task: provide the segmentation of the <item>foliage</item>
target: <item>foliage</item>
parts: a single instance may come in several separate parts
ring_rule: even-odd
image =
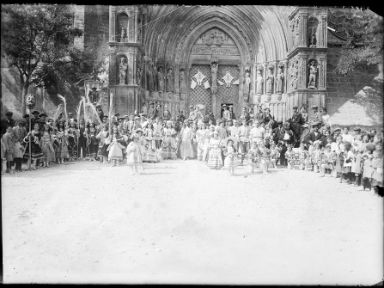
[[[7,59],[10,66],[16,67],[19,73],[22,90],[22,94],[23,112],[25,108],[24,99],[31,85],[48,88],[56,87],[56,90],[61,90],[68,86],[81,75],[82,69],[81,64],[86,57],[82,52],[76,49],[73,45],[74,37],[82,35],[82,31],[73,27],[73,15],[69,7],[65,5],[17,5],[9,4],[2,6],[2,53]]]
[[[336,68],[336,71],[341,74],[347,74],[357,69],[365,69],[370,66],[383,63],[382,54],[383,56],[383,18],[372,11],[368,9],[355,8],[343,9],[333,8],[329,10],[329,22],[335,29],[337,34],[343,36],[346,40],[342,48],[340,60]]]

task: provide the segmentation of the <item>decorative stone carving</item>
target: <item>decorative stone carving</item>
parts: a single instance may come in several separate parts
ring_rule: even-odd
[[[316,35],[319,24],[319,21],[314,17],[310,17],[308,20],[307,26],[307,30],[308,46],[311,48],[315,48],[317,45],[317,40]]]
[[[155,66],[153,62],[151,62],[151,71],[153,82],[153,91],[158,91],[158,85],[159,87],[158,83],[157,70],[156,72]]]
[[[202,34],[198,39],[195,44],[192,48],[191,54],[196,55],[227,55],[236,56],[240,55],[239,51],[235,43],[226,33],[219,29],[213,28]]]
[[[300,42],[300,18],[299,15],[295,21],[296,22],[295,25],[295,39],[294,44],[295,42],[294,47],[295,47],[299,46]]]
[[[179,74],[180,91],[183,93],[184,91],[185,93],[187,89],[186,84],[186,80],[185,71],[184,69],[180,69]]]
[[[250,92],[251,90],[251,73],[249,68],[245,70],[244,83],[244,89],[243,91],[244,99],[249,99]]]
[[[169,67],[167,72],[166,79],[166,91],[169,92],[174,92],[174,77],[173,68],[171,67]]]
[[[273,73],[273,69],[274,69],[273,65],[270,65],[268,68],[268,74],[266,78],[266,93],[268,94],[272,94],[273,92],[274,77]]]
[[[119,84],[122,85],[128,84],[127,83],[127,78],[128,62],[127,58],[124,56],[123,55],[120,59],[119,68]]]
[[[165,81],[163,70],[163,68],[164,67],[160,66],[159,65],[157,75],[158,87],[158,91],[164,91],[165,87],[164,83]]]
[[[221,78],[224,80],[224,84],[225,83],[227,88],[229,88],[231,83],[234,78],[230,73],[229,71],[226,71],[226,74]]]
[[[256,94],[260,95],[263,94],[263,79],[262,72],[263,70],[261,66],[260,65],[257,69],[256,84]]]
[[[280,64],[278,68],[278,71],[276,79],[276,93],[278,94],[282,94],[284,91],[284,77],[285,79],[283,68],[284,70],[284,65],[282,64]]]
[[[297,89],[298,73],[298,61],[297,59],[293,59],[291,63],[290,70],[290,86],[291,90],[293,89]]]
[[[218,64],[216,60],[215,59],[211,61],[211,90],[213,94],[216,94],[217,92],[217,80]]]
[[[312,89],[316,89],[316,81],[317,73],[318,69],[317,64],[315,60],[311,60],[310,62],[309,69],[308,86],[308,88]]]

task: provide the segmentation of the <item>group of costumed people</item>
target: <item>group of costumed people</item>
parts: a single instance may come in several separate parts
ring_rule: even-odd
[[[213,169],[226,168],[232,176],[237,166],[249,166],[250,173],[254,173],[257,168],[267,174],[269,168],[280,166],[318,172],[322,176],[329,174],[366,189],[383,185],[383,156],[382,152],[383,132],[372,129],[366,132],[357,126],[353,129],[332,127],[326,109],[319,110],[317,106],[312,107],[313,111],[309,117],[305,106],[299,108],[294,106],[292,117],[283,123],[275,120],[268,107],[243,108],[238,118],[229,107],[225,107],[220,118],[216,119],[212,113],[203,113],[199,105],[189,107],[190,112],[187,118],[182,111],[173,117],[166,106],[161,110],[160,104],[151,103],[145,114],[135,114],[121,116],[117,113],[109,119],[98,105],[97,110],[100,121],[89,122],[75,119],[70,112],[66,118],[51,119],[44,113],[32,112],[32,130],[28,131],[28,114],[25,120],[13,121],[12,112],[8,112],[2,122],[2,158],[6,165],[6,172],[21,171],[22,161],[32,158],[32,168],[47,167],[52,163],[62,163],[79,159],[109,163],[113,166],[125,164],[131,166],[133,172],[138,173],[143,169],[142,162],[158,162],[165,159],[197,159]],[[31,156],[29,152],[29,141],[31,141]]]

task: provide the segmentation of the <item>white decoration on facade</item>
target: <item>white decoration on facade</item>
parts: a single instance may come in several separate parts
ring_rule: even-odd
[[[194,89],[197,85],[197,84],[192,78],[191,83],[191,89]]]
[[[202,82],[206,77],[199,69],[198,72],[193,76],[197,81],[197,85],[199,85],[199,87],[202,83]]]
[[[237,80],[236,80],[231,84],[237,85],[241,84],[240,83],[238,78]]]
[[[226,85],[226,87],[230,87],[230,85],[232,81],[234,78],[230,73],[228,70],[222,79],[224,80],[224,81]]]
[[[220,85],[224,85],[224,82],[223,82],[219,80],[218,81],[218,82]]]
[[[206,89],[210,88],[210,86],[209,81],[205,81],[204,84],[204,88]]]

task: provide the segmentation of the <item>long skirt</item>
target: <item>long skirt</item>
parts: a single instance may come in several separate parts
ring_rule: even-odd
[[[108,160],[122,160],[123,158],[122,145],[116,142],[114,143],[112,143],[109,147]]]
[[[41,149],[39,145],[33,142],[32,141],[31,148],[31,156],[32,160],[38,160],[43,158],[43,154]],[[25,160],[26,159],[29,159],[30,154],[29,153],[29,149],[28,145],[30,145],[27,143],[26,151],[24,155]]]
[[[192,144],[191,140],[183,140],[181,141],[180,150],[180,155],[182,159],[187,158],[194,158],[194,153]]]
[[[224,162],[224,168],[233,168],[237,166],[238,164],[237,158],[238,159],[235,155],[229,155],[225,157]]]
[[[95,158],[97,154],[98,150],[98,144],[95,144],[91,143],[88,147],[88,151],[87,155],[88,157]]]
[[[159,154],[158,150],[148,148],[144,148],[146,149],[143,149],[142,161],[145,162],[152,162],[156,163],[160,161],[161,159],[160,152]]]
[[[60,158],[69,158],[69,153],[67,144],[62,142],[59,147],[60,153],[59,159]]]
[[[176,159],[176,152],[177,148],[176,139],[172,137],[166,137],[162,143],[162,148],[161,155],[162,159]]]
[[[135,150],[136,151],[131,151],[127,152],[127,165],[132,166],[141,164],[143,161],[143,159],[141,153],[139,151]]]
[[[100,157],[105,156],[103,157],[108,157],[108,150],[107,152],[108,145],[106,144],[102,145],[101,147],[99,146],[98,152],[98,156]]]
[[[211,148],[208,153],[208,167],[214,169],[218,169],[222,167],[223,165],[222,153],[220,148]]]
[[[42,151],[44,156],[43,159],[46,162],[54,162],[56,159],[55,155],[55,151],[54,151],[53,147],[48,144],[43,144],[42,147]]]

